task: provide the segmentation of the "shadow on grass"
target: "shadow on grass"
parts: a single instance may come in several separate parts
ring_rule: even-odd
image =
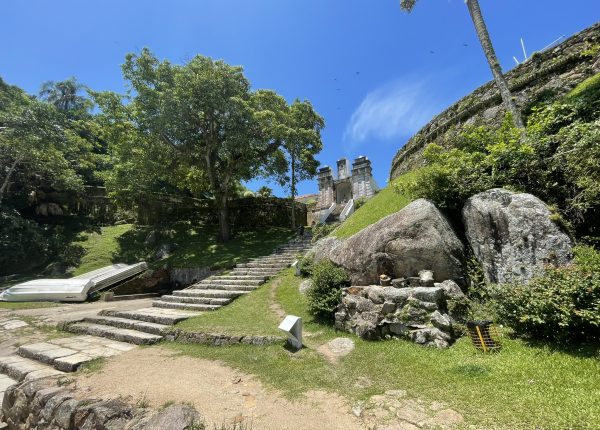
[[[145,260],[151,260],[161,247],[167,245],[171,252],[170,256],[153,264],[160,265],[167,263],[175,267],[209,267],[213,269],[230,268],[236,263],[271,253],[279,246],[292,238],[293,234],[289,229],[278,227],[267,227],[259,229],[237,231],[232,239],[225,243],[219,241],[217,227],[213,225],[193,224],[189,222],[178,222],[173,224],[158,226],[137,226],[118,237],[118,249],[113,256],[113,261],[130,262]]]

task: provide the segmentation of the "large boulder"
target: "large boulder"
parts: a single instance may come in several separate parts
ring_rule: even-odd
[[[345,269],[351,278],[352,285],[366,285],[378,283],[378,276],[384,273],[392,277],[417,277],[422,270],[432,270],[435,282],[450,279],[462,281],[464,252],[462,244],[443,215],[430,201],[420,199],[414,201],[401,210],[384,218],[345,240],[327,238],[317,243],[314,249],[315,260],[328,259]]]
[[[572,258],[572,240],[551,219],[551,212],[541,200],[531,194],[517,193],[502,189],[492,189],[473,196],[467,200],[462,212],[467,238],[478,261],[482,264],[484,273],[487,280],[494,283],[527,282],[542,265],[549,264],[559,266],[569,263]]]

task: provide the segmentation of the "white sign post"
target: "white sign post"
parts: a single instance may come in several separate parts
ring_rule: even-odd
[[[278,328],[283,331],[287,333],[288,337],[288,343],[294,348],[298,350],[302,348],[302,319],[303,318],[291,315],[288,315],[280,324]]]

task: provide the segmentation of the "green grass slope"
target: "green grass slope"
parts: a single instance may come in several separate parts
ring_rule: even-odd
[[[152,228],[128,224],[102,227],[98,231],[81,233],[75,243],[83,248],[85,252],[78,265],[71,273],[76,276],[89,271],[115,263],[132,263],[138,261],[150,261],[161,244],[177,244],[170,257],[150,264],[155,265],[170,264],[174,267],[198,267],[227,268],[239,262],[270,253],[278,246],[290,240],[295,235],[288,228],[276,227],[267,227],[262,229],[238,231],[232,240],[224,244],[217,240],[218,230],[212,226],[196,225],[186,222],[179,222],[156,230],[156,242],[146,246],[145,241]]]
[[[409,172],[397,178],[391,182],[377,194],[369,200],[337,228],[330,235],[340,238],[346,238],[354,234],[385,217],[401,209],[413,200],[410,196],[398,194],[394,189],[394,185],[399,185],[414,180],[418,172]]]

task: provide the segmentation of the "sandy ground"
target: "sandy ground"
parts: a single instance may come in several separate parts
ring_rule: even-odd
[[[272,389],[266,389],[257,379],[216,362],[175,355],[174,352],[158,348],[145,348],[134,350],[109,360],[99,372],[89,375],[79,375],[76,387],[88,397],[113,397],[120,396],[134,403],[146,403],[152,407],[159,407],[169,402],[183,402],[192,404],[205,416],[207,423],[217,424],[239,422],[251,423],[253,430],[267,430],[362,429],[361,422],[351,412],[351,407],[341,396],[324,392],[310,392],[297,401],[291,402]]]

